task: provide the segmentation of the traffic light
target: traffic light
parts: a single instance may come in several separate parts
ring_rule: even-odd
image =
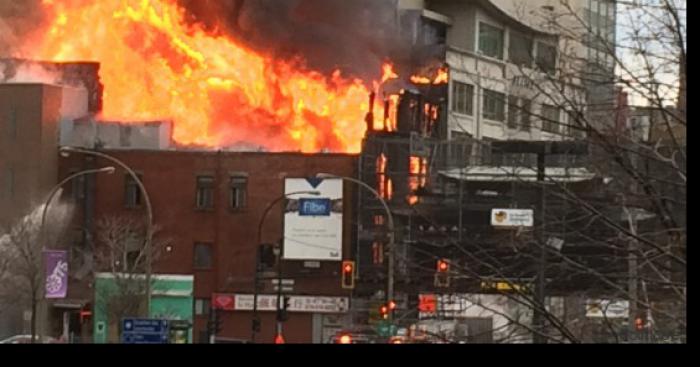
[[[637,331],[643,331],[645,327],[645,323],[643,318],[641,317],[637,317],[635,320],[635,327]]]
[[[380,315],[381,319],[387,320],[389,317],[390,308],[386,305],[382,305],[379,310]]]
[[[435,283],[435,287],[449,287],[450,283],[450,279],[449,275],[450,265],[449,261],[446,259],[439,259],[436,264]]]
[[[439,259],[437,263],[437,271],[440,273],[445,273],[449,272],[449,262],[445,259]]]
[[[342,274],[342,282],[341,284],[343,289],[355,289],[355,261],[343,261],[341,270]]]
[[[290,306],[291,297],[287,296],[283,296],[282,303],[279,310],[278,317],[278,321],[283,322],[285,322],[289,320],[288,310]]]
[[[395,301],[391,300],[392,301],[389,301],[387,305],[390,311],[394,311],[397,307],[397,305]]]

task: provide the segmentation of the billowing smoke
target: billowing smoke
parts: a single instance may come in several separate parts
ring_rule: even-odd
[[[394,58],[405,46],[400,38],[397,0],[178,0],[181,5],[187,9],[190,21],[202,23],[211,29],[232,35],[252,48],[275,59],[292,59],[297,57],[306,61],[309,68],[329,74],[338,67],[345,74],[363,78],[376,77],[383,61]]]
[[[26,39],[30,34],[38,29],[37,25],[41,24],[44,20],[44,14],[42,10],[42,0],[0,0],[0,57],[20,56],[22,46]]]

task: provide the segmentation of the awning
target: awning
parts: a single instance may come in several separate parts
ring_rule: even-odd
[[[440,175],[453,179],[471,182],[512,182],[516,181],[533,182],[537,182],[537,173],[536,169],[528,167],[500,166],[474,166],[458,169],[453,169],[439,172]],[[595,178],[596,174],[583,167],[568,168],[562,167],[547,167],[545,173],[547,181],[564,182],[582,182],[591,180]]]
[[[74,299],[63,299],[61,300],[57,300],[52,303],[52,306],[55,308],[80,310],[89,302],[88,300]]]

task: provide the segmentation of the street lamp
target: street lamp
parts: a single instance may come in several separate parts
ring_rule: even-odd
[[[304,195],[321,196],[321,191],[299,191],[286,194],[279,197],[272,201],[265,210],[259,222],[257,235],[255,271],[254,278],[254,291],[253,310],[252,331],[251,342],[254,344],[260,321],[258,318],[258,303],[259,283],[260,251],[260,247],[262,244],[262,231],[265,220],[270,211],[280,202],[286,199],[290,196],[299,195]],[[278,254],[278,274],[280,269],[281,255],[281,248]],[[279,307],[280,298],[279,293],[277,301]],[[277,287],[281,290],[281,280]],[[280,273],[277,278],[281,278]]]
[[[92,169],[74,173],[63,180],[53,187],[43,207],[39,231],[39,236],[42,242],[42,248],[44,248],[45,242],[44,244],[45,235],[44,231],[48,210],[53,199],[65,184],[76,178],[91,174],[105,173],[110,174],[114,174],[115,168],[110,166],[97,169]],[[36,311],[32,310],[31,330],[32,336],[32,342],[33,344],[36,337]],[[41,287],[43,291],[45,288],[44,282],[46,281],[42,275]],[[46,264],[44,264],[45,269]]]
[[[146,272],[146,317],[150,316],[150,311],[152,287],[151,283],[152,271],[152,247],[153,213],[149,196],[142,182],[134,171],[123,162],[116,158],[106,154],[96,151],[72,147],[61,147],[59,151],[62,157],[69,157],[71,153],[89,155],[99,157],[110,161],[127,171],[139,188],[145,200],[147,213],[145,249],[146,247],[146,263],[147,267]]]
[[[381,203],[386,211],[389,228],[389,240],[387,272],[387,286],[386,299],[387,303],[394,300],[394,281],[395,251],[395,230],[393,216],[387,203],[383,197],[373,188],[364,182],[357,179],[325,173],[318,173],[315,177],[322,179],[340,179],[354,183],[372,192]]]

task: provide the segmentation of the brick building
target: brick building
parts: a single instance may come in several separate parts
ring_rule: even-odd
[[[346,176],[356,176],[356,156],[328,154],[315,155],[181,151],[110,150],[104,152],[124,162],[141,176],[153,206],[154,222],[161,230],[160,234],[172,240],[167,252],[154,264],[154,272],[162,274],[193,274],[195,278],[195,311],[194,338],[196,342],[205,342],[208,316],[213,294],[252,295],[258,225],[266,206],[284,194],[285,178],[305,178],[323,172]],[[82,227],[88,232],[94,232],[95,221],[106,216],[129,215],[145,217],[144,202],[124,171],[118,170],[115,174],[89,178],[84,184],[76,183],[70,196],[81,203],[76,219],[76,228]],[[340,262],[311,263],[283,261],[283,278],[295,280],[292,296],[349,297],[349,292],[341,289]],[[334,330],[342,326],[344,314],[292,313],[285,325],[285,339],[292,343],[325,342]],[[251,340],[251,311],[223,312],[223,330],[218,337],[243,341]],[[346,184],[343,223],[343,258],[349,258],[353,229],[352,199],[354,187]],[[65,177],[73,172],[90,167],[102,167],[110,164],[76,154],[59,160],[59,177]],[[263,242],[273,243],[282,240],[282,222],[283,204],[270,211],[263,228]],[[261,331],[257,336],[258,342],[273,342],[276,312],[261,311]],[[82,299],[85,305],[90,299],[90,287],[86,287],[85,280],[76,282],[69,289],[69,299]],[[275,294],[268,280],[261,288],[263,294]],[[73,267],[81,268],[80,260]],[[75,236],[87,240],[90,236]],[[56,321],[53,329],[61,327]]]

